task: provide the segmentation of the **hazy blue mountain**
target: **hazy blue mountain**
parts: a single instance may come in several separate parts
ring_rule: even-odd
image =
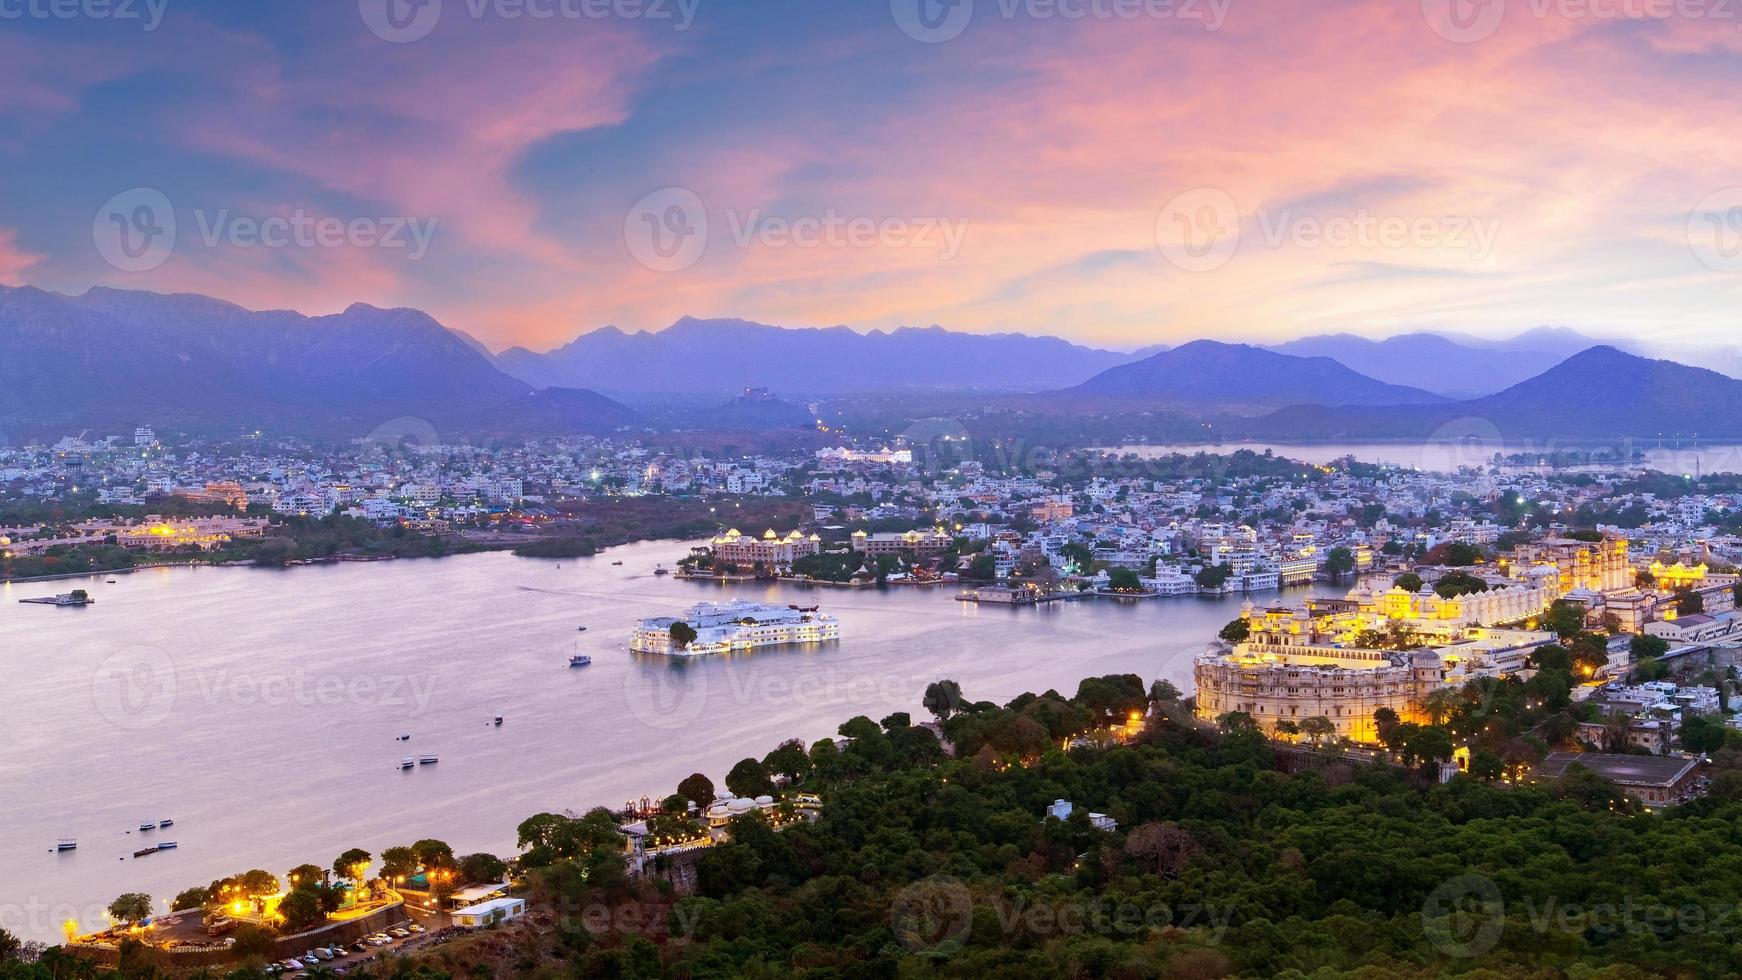
[[[209,297],[95,288],[75,298],[28,287],[0,289],[0,426],[128,428],[142,422],[230,431],[245,426],[330,435],[360,435],[402,416],[422,417],[440,432],[580,432],[614,428],[635,417],[627,409],[592,392],[542,394],[503,373],[463,339],[420,311],[355,305],[336,315],[308,317],[292,311],[253,311]]]
[[[1357,372],[1328,357],[1300,357],[1253,346],[1200,340],[1106,371],[1060,394],[1079,398],[1141,400],[1190,408],[1236,410],[1303,404],[1342,405],[1379,405],[1444,402],[1445,398],[1417,388],[1385,383]]]
[[[1269,346],[1270,350],[1292,355],[1330,357],[1356,371],[1384,382],[1417,386],[1449,397],[1468,398],[1497,392],[1546,370],[1567,357],[1558,338],[1541,335],[1542,347],[1531,346],[1528,340],[1516,339],[1505,347],[1479,346],[1431,333],[1412,333],[1376,340],[1345,333],[1313,336]],[[1542,333],[1534,330],[1524,338]],[[1586,340],[1578,349],[1592,345]]]
[[[824,328],[785,328],[736,319],[682,318],[663,331],[627,333],[611,325],[582,335],[562,347],[544,354],[514,347],[497,355],[496,363],[508,373],[534,386],[564,385],[618,392],[734,392],[764,386],[783,393],[824,394],[940,387],[1013,391],[1050,389],[1075,384],[1108,367],[1132,361],[1138,355],[1088,348],[1055,338],[1010,334],[968,334],[933,327],[859,333],[843,326]]]
[[[1630,437],[1644,439],[1675,435],[1716,439],[1742,437],[1742,381],[1706,369],[1633,355],[1606,344],[1582,351],[1545,372],[1498,393],[1476,399],[1431,406],[1405,405],[1382,407],[1311,408],[1278,412],[1252,423],[1251,434],[1272,438],[1426,438],[1452,424],[1464,431],[1476,424],[1505,438],[1551,438],[1597,440]]]

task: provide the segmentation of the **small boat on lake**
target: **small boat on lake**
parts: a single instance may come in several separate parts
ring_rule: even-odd
[[[503,724],[504,720],[503,716],[495,716],[493,723],[494,725],[499,727]]]
[[[154,845],[137,850],[133,853],[133,857],[138,858],[155,853],[160,849]]]
[[[60,838],[57,842],[56,851],[61,852],[76,850],[77,846],[77,840],[73,838]]]
[[[156,846],[157,850],[173,849],[177,847],[177,842],[173,841],[160,841]]]
[[[157,829],[157,823],[147,821],[140,824],[138,829],[142,832],[152,831]]]
[[[582,667],[590,665],[593,659],[587,655],[581,655],[577,654],[569,658],[569,667]]]
[[[409,733],[402,733],[395,739],[402,742],[407,741],[412,737]]]
[[[437,764],[439,760],[438,756],[431,754],[433,755],[424,755],[419,758],[419,765],[428,765]]]
[[[660,565],[655,567],[654,574],[657,576],[662,576],[669,575],[670,571]]]
[[[405,757],[400,761],[399,768],[402,770],[406,770],[414,768],[416,764],[416,760],[411,757]]]
[[[619,566],[623,565],[623,561],[617,560],[610,563],[614,566]]]
[[[577,627],[577,631],[583,632],[587,630],[588,626],[582,625]]]

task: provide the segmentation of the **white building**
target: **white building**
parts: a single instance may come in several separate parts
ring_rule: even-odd
[[[500,898],[459,909],[451,913],[452,920],[455,925],[465,928],[485,928],[520,917],[526,913],[526,903],[524,899],[514,898]]]
[[[656,617],[642,620],[632,635],[630,650],[639,653],[678,656],[697,656],[748,650],[770,646],[827,641],[840,638],[839,624],[835,617],[818,612],[815,607],[805,608],[734,600],[726,602],[702,602],[693,607],[682,617]],[[680,645],[671,637],[671,628],[678,622],[686,623],[697,635],[686,645]]]

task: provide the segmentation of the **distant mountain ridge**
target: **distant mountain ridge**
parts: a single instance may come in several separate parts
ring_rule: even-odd
[[[1572,356],[1539,375],[1486,397],[1436,405],[1402,405],[1379,407],[1303,407],[1253,420],[1249,434],[1265,438],[1324,439],[1350,438],[1371,439],[1424,438],[1452,426],[1476,422],[1503,438],[1644,439],[1675,435],[1717,439],[1742,437],[1742,381],[1707,369],[1632,354],[1609,345],[1597,345]]]
[[[1267,347],[1271,350],[1292,355],[1329,357],[1356,371],[1384,382],[1417,386],[1453,398],[1477,397],[1499,391],[1551,368],[1571,353],[1562,351],[1563,340],[1532,331],[1500,346],[1485,346],[1476,338],[1454,338],[1427,332],[1403,334],[1376,340],[1345,333],[1313,336]],[[1596,342],[1581,337],[1580,351]],[[1532,335],[1542,341],[1542,347],[1532,346]]]
[[[503,373],[467,341],[420,311],[355,304],[338,314],[310,317],[288,310],[254,311],[206,296],[94,288],[79,296],[67,296],[30,287],[0,288],[0,427],[130,427],[141,422],[230,431],[243,424],[271,425],[282,431],[356,437],[406,415],[421,418],[441,432],[535,434],[605,431],[633,421],[635,413],[591,391],[539,391]]]
[[[1327,357],[1301,357],[1250,345],[1200,340],[1151,356],[1137,362],[1108,369],[1079,385],[1057,394],[1063,397],[1135,400],[1176,406],[1235,410],[1270,408],[1300,404],[1341,406],[1439,403],[1447,399],[1422,389],[1378,381]]]
[[[534,386],[563,385],[614,391],[689,393],[709,390],[724,394],[763,386],[784,393],[820,395],[912,388],[980,388],[1013,391],[1049,389],[1077,383],[1106,368],[1131,361],[1140,355],[1088,348],[1056,338],[1011,333],[975,334],[950,331],[937,326],[859,333],[847,327],[786,328],[737,319],[701,319],[686,316],[662,331],[628,333],[612,325],[583,334],[558,349],[540,354],[516,346],[495,356],[500,369]]]

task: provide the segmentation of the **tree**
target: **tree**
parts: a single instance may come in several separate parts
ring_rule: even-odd
[[[1216,720],[1217,726],[1226,732],[1253,731],[1256,727],[1253,717],[1247,712],[1236,711],[1222,714]]]
[[[332,870],[335,877],[360,883],[364,880],[373,856],[367,851],[360,848],[351,848],[342,853],[333,863]]]
[[[1250,635],[1250,622],[1244,616],[1233,620],[1220,629],[1218,635],[1222,640],[1232,643],[1238,643],[1246,641]]]
[[[678,649],[686,649],[697,637],[697,631],[686,622],[679,620],[672,623],[668,632],[674,646]]]
[[[480,852],[467,855],[459,859],[458,866],[462,879],[467,882],[476,883],[500,882],[504,880],[508,869],[506,862],[491,853]]]
[[[781,744],[763,760],[763,766],[770,773],[776,773],[786,776],[789,781],[795,782],[804,778],[810,771],[811,767],[809,758],[802,742],[796,739],[789,739]]]
[[[416,873],[418,866],[416,854],[410,847],[398,846],[385,849],[382,853],[382,866],[379,876],[386,881],[397,881]]]
[[[947,721],[950,716],[960,710],[963,703],[962,691],[958,683],[949,679],[943,679],[927,685],[921,704],[940,722]]]
[[[423,839],[413,844],[411,848],[420,866],[425,870],[448,869],[454,866],[454,854],[450,845],[438,839]]]
[[[705,808],[711,805],[716,797],[715,786],[705,774],[693,773],[678,784],[677,793],[695,804],[699,808]]]
[[[1127,838],[1123,849],[1125,854],[1141,866],[1146,872],[1156,874],[1164,878],[1174,878],[1202,849],[1190,833],[1172,822],[1148,822],[1135,828]]]
[[[1705,608],[1703,596],[1689,588],[1684,587],[1676,591],[1676,606],[1678,615],[1691,615],[1703,613]]]
[[[1176,702],[1182,697],[1182,692],[1166,678],[1155,680],[1151,685],[1149,694],[1151,702],[1160,703],[1167,703]]]
[[[1706,754],[1716,751],[1724,747],[1726,727],[1721,719],[1713,716],[1694,715],[1684,719],[1680,731],[1680,738],[1683,748],[1691,752]]]
[[[1315,745],[1321,745],[1336,735],[1336,729],[1334,723],[1327,717],[1320,715],[1306,718],[1300,724],[1301,735]]]
[[[1216,589],[1221,588],[1232,574],[1232,567],[1227,562],[1216,565],[1203,567],[1195,576],[1195,581],[1200,587],[1208,589]]]
[[[1331,549],[1327,554],[1324,566],[1326,571],[1334,580],[1338,580],[1354,570],[1355,562],[1353,554],[1347,547],[1339,546]]]
[[[1435,594],[1448,599],[1470,594],[1488,591],[1490,587],[1483,579],[1465,572],[1454,571],[1444,575],[1434,585]]]
[[[1564,640],[1569,640],[1583,629],[1584,625],[1585,612],[1583,607],[1563,600],[1556,600],[1540,619],[1542,628],[1556,633]]]
[[[1669,643],[1665,638],[1643,633],[1633,635],[1629,643],[1629,650],[1635,662],[1662,656],[1669,648]]]
[[[6,929],[0,927],[0,964],[16,959],[23,948],[23,942]]]
[[[150,917],[152,912],[152,899],[147,893],[123,893],[108,905],[108,914],[118,921],[130,924],[140,922]]]
[[[171,911],[176,911],[196,909],[204,907],[210,899],[210,893],[207,888],[195,886],[178,893],[172,900],[170,904]]]
[[[305,863],[290,870],[287,874],[287,879],[292,889],[312,888],[325,883],[325,871],[316,865]]]
[[[775,788],[766,770],[760,762],[752,757],[740,760],[730,771],[725,780],[728,790],[738,797],[754,797],[772,794]]]
[[[1109,586],[1113,591],[1126,592],[1141,592],[1143,587],[1141,580],[1136,571],[1126,568],[1115,568],[1109,572]]]
[[[1400,721],[1399,717],[1395,711],[1388,707],[1382,707],[1375,710],[1373,717],[1375,725],[1376,733],[1381,741],[1389,743],[1390,734],[1398,725]]]
[[[299,887],[295,889],[281,900],[278,906],[279,915],[283,918],[285,931],[291,933],[300,932],[319,924],[325,917],[319,895],[315,889]]]
[[[232,950],[237,956],[245,958],[259,957],[269,955],[276,949],[277,939],[272,933],[261,927],[252,923],[240,923],[229,936],[233,941]]]
[[[1419,575],[1413,572],[1405,572],[1395,577],[1393,584],[1407,592],[1418,593],[1422,587],[1423,581]]]

